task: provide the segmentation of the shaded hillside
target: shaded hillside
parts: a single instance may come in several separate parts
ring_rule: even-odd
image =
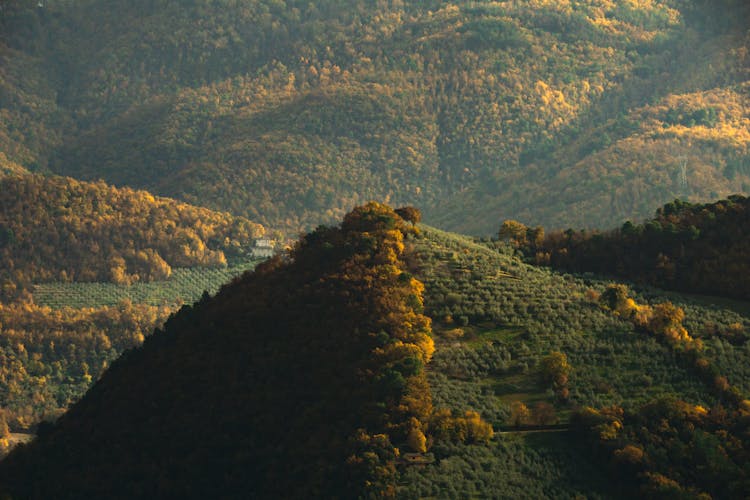
[[[428,221],[467,232],[491,234],[496,219],[511,218],[554,226],[598,226],[647,215],[651,207],[683,195],[699,201],[748,190],[747,9],[744,1],[661,0],[652,2],[409,2],[261,0],[237,3],[145,1],[79,0],[63,3],[10,2],[2,12],[4,65],[0,65],[0,150],[25,167],[140,188],[244,216],[265,224],[297,230],[339,218],[349,207],[372,198],[422,205]]]
[[[349,214],[339,228],[321,228],[302,239],[288,261],[272,260],[192,307],[184,307],[138,349],[126,353],[74,407],[31,445],[13,453],[0,467],[0,481],[5,491],[20,497],[228,497],[346,497],[373,494],[393,495],[397,447],[424,452],[425,434],[433,408],[422,368],[433,353],[429,319],[421,314],[421,284],[409,276],[402,260],[403,234],[410,229],[389,208],[372,203]],[[479,419],[468,425],[470,439]],[[444,417],[441,433],[451,427]]]
[[[500,235],[511,239],[526,255],[529,260],[569,271],[588,272],[617,276],[660,287],[691,293],[703,293],[748,300],[750,296],[750,198],[735,195],[726,200],[708,204],[693,204],[676,200],[657,210],[655,217],[640,224],[626,223],[619,229],[607,232],[591,231],[556,231],[544,235],[537,229],[531,229],[506,221]]]
[[[79,398],[116,358],[124,351],[141,344],[145,337],[164,322],[172,310],[168,307],[147,306],[123,302],[111,307],[54,310],[30,304],[0,304],[0,422],[6,422],[13,431],[31,431],[41,420],[54,420]],[[0,456],[6,451],[0,442]]]
[[[0,277],[4,283],[3,295],[13,297],[18,287],[41,281],[109,281],[120,284],[166,278],[170,275],[172,266],[183,267],[199,266],[216,267],[226,265],[226,258],[245,253],[253,238],[263,234],[264,228],[245,219],[153,196],[146,192],[115,188],[102,183],[80,182],[69,178],[23,175],[0,178],[0,259],[3,265]]]

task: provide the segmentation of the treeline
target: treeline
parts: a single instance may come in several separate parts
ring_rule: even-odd
[[[1,297],[13,298],[32,283],[44,281],[104,281],[123,284],[163,279],[170,275],[172,267],[225,266],[227,258],[245,253],[252,239],[263,234],[264,228],[245,219],[153,196],[147,192],[109,186],[101,182],[95,183],[81,182],[67,178],[36,175],[6,176],[0,180],[0,280],[2,284]]]
[[[387,206],[371,203],[351,211],[339,227],[321,227],[301,239],[288,258],[276,257],[222,289],[214,298],[205,297],[193,306],[185,306],[139,348],[118,359],[83,399],[32,444],[14,451],[0,468],[0,483],[11,495],[41,497],[52,494],[70,497],[128,495],[156,497],[179,496],[326,497],[395,496],[399,451],[425,452],[437,439],[449,442],[488,442],[493,430],[476,412],[459,414],[433,408],[424,368],[434,352],[430,319],[423,314],[423,285],[410,274],[404,259],[404,235],[415,230]]]
[[[708,204],[693,204],[678,200],[667,204],[658,210],[655,217],[641,224],[626,223],[619,229],[608,231],[555,231],[546,234],[542,228],[530,228],[514,221],[505,221],[499,233],[500,239],[508,239],[523,252],[527,259],[537,264],[549,265],[558,269],[618,276],[663,288],[693,293],[703,293],[745,299],[750,298],[750,251],[750,198],[734,195],[728,199]]]
[[[117,356],[127,349],[140,345],[149,334],[166,319],[170,312],[169,308],[134,304],[124,302],[114,307],[76,309],[66,308],[55,310],[30,304],[0,305],[0,421],[6,422],[12,431],[31,431],[42,421],[55,419],[83,394]]]

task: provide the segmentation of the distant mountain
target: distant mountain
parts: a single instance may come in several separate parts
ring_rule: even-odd
[[[650,2],[408,2],[260,0],[238,3],[91,0],[34,2],[16,0],[2,5],[0,45],[0,149],[10,160],[32,170],[48,170],[87,180],[104,179],[118,186],[127,185],[241,215],[269,226],[297,230],[340,218],[352,206],[372,198],[422,206],[427,221],[466,232],[489,235],[506,217],[551,227],[602,227],[648,216],[651,208],[678,197],[699,201],[750,191],[747,3],[741,0],[661,0]]]
[[[0,279],[3,283],[2,296],[12,296],[22,287],[45,281],[107,281],[121,284],[167,278],[173,267],[209,267],[226,266],[227,258],[247,253],[252,240],[262,235],[265,228],[244,218],[193,206],[128,188],[117,189],[102,182],[95,183],[83,182],[67,178],[34,174],[0,176]]]

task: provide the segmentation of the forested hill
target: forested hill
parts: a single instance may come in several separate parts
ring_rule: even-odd
[[[0,486],[17,498],[197,497],[258,498],[336,497],[461,498],[688,498],[739,498],[749,489],[750,392],[750,315],[745,304],[723,305],[709,299],[640,289],[591,277],[574,276],[523,263],[512,247],[409,224],[385,206],[372,202],[351,212],[338,227],[322,227],[302,238],[288,257],[275,258],[191,307],[185,307],[139,347],[116,361],[82,400],[53,425],[40,425],[37,441],[12,453],[0,466]],[[137,311],[106,311],[94,321],[76,314],[76,321],[97,325],[138,315]],[[129,342],[134,333],[129,326],[111,340]],[[396,211],[411,223],[420,217],[414,209]],[[29,352],[29,375],[44,376]],[[36,321],[39,313],[25,307],[22,322]],[[30,338],[16,333],[13,341],[36,346]],[[90,341],[102,343],[94,328]]]
[[[306,228],[337,219],[354,204],[373,198],[424,206],[427,221],[468,232],[490,234],[504,217],[550,226],[605,226],[647,216],[652,208],[679,196],[697,201],[750,191],[747,7],[745,0],[563,1],[496,2],[281,0],[172,2],[168,0],[105,0],[45,1],[5,1],[0,12],[0,151],[19,166],[140,188],[244,216],[273,227]]]
[[[173,267],[209,267],[226,266],[227,259],[247,252],[253,240],[264,233],[264,228],[244,218],[193,206],[128,188],[117,189],[102,182],[94,183],[77,181],[69,178],[37,175],[10,175],[0,178],[0,281],[2,285],[0,297],[11,298],[31,283],[47,281],[104,281],[122,284],[167,278]]]
[[[86,396],[33,444],[12,454],[0,467],[0,492],[24,498],[111,498],[115,497],[180,498],[338,498],[393,496],[398,450],[424,452],[432,410],[431,396],[423,368],[434,352],[429,319],[421,313],[423,285],[408,274],[403,257],[403,235],[414,230],[388,207],[372,203],[352,211],[338,228],[320,228],[302,239],[288,260],[274,259],[222,289],[217,296],[183,308],[138,348],[120,358]],[[470,422],[463,421],[462,440],[488,441],[493,431],[477,417]],[[442,412],[443,434],[449,434],[450,412]]]
[[[541,228],[528,228],[514,221],[505,221],[499,235],[510,240],[524,252],[529,260],[542,265],[548,265],[569,271],[594,273],[615,276],[660,287],[690,293],[702,293],[748,300],[750,294],[750,198],[736,195],[724,200],[707,204],[696,204],[675,200],[658,209],[655,216],[638,225],[628,221],[620,228],[610,231],[555,231],[545,234]]]

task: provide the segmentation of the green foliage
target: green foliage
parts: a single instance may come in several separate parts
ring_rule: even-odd
[[[746,279],[750,271],[750,217],[750,198],[734,195],[727,199],[708,204],[694,204],[677,199],[658,209],[655,218],[636,225],[628,221],[620,229],[606,232],[591,232],[557,231],[549,233],[546,238],[535,243],[524,241],[518,244],[529,260],[566,270],[580,272],[586,271],[619,276],[656,286],[692,293],[704,293],[742,299],[750,299],[750,281]],[[606,296],[610,308],[616,309],[614,291],[609,289]]]
[[[479,411],[496,428],[507,429],[511,434],[497,433],[491,445],[448,450],[443,444],[432,449],[439,463],[405,471],[404,495],[466,498],[473,496],[573,496],[582,490],[587,497],[616,495],[618,489],[632,493],[629,487],[611,486],[621,477],[633,484],[625,469],[638,457],[638,448],[619,445],[614,478],[605,461],[587,445],[577,448],[577,434],[547,433],[548,439],[533,440],[514,428],[514,408],[522,404],[528,409],[520,424],[524,426],[542,422],[568,422],[574,408],[622,406],[632,410],[660,398],[678,397],[707,408],[735,397],[726,380],[747,391],[747,343],[750,314],[745,303],[690,296],[599,281],[591,276],[577,277],[523,264],[510,245],[496,242],[486,243],[421,226],[420,235],[409,241],[418,256],[415,273],[425,284],[425,310],[436,320],[436,351],[428,370],[435,407],[451,408],[454,412]],[[663,338],[645,334],[629,314],[615,315],[611,311],[636,307],[656,308],[667,299],[684,312],[683,327],[704,343],[702,354],[681,350]],[[603,436],[620,436],[615,417],[589,423]],[[548,386],[559,374],[567,375],[568,401],[561,400]],[[468,314],[469,324],[456,336],[454,318]],[[516,463],[524,463],[522,479],[513,478]],[[600,307],[599,299],[611,303],[612,309]],[[544,369],[569,365],[573,370]],[[557,478],[552,486],[546,481],[550,474]],[[606,478],[607,484],[598,483],[595,478]],[[582,472],[590,460],[592,469]],[[567,459],[558,454],[564,448]]]

